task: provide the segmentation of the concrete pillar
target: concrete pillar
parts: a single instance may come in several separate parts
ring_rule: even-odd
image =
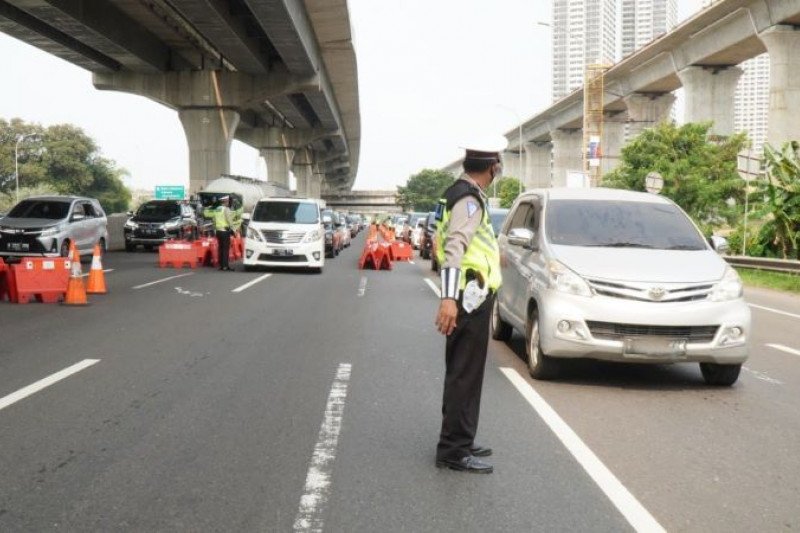
[[[503,175],[516,178],[520,180],[524,180],[524,171],[522,163],[522,158],[520,153],[507,151],[502,153],[501,157],[503,168]]]
[[[601,164],[601,171],[602,175],[612,171],[620,164],[621,158],[621,152],[625,142],[625,136],[626,124],[618,120],[605,120],[603,126],[603,132],[601,142],[601,149],[602,153]]]
[[[553,171],[551,183],[553,187],[564,187],[567,183],[567,173],[570,171],[582,171],[583,165],[582,143],[583,139],[581,129],[575,129],[573,130],[556,130],[551,132],[551,136],[553,147]]]
[[[633,138],[646,129],[654,127],[659,123],[669,119],[672,107],[675,101],[675,97],[672,93],[654,94],[646,94],[634,93],[623,98],[627,108],[628,115],[627,134],[627,139]]]
[[[296,192],[298,197],[308,197],[310,188],[310,179],[312,175],[312,162],[311,155],[307,149],[301,149],[296,152],[292,164],[292,171],[295,176],[297,183],[297,190]]]
[[[546,188],[551,186],[551,182],[552,144],[545,141],[525,144],[526,162],[526,173],[527,179],[524,185],[526,190],[536,188]]]
[[[714,121],[710,132],[716,135],[730,136],[735,132],[734,121],[734,97],[738,81],[743,71],[737,66],[717,67],[691,66],[677,72],[684,89],[685,101],[684,122],[697,122]]]
[[[239,114],[232,110],[208,109],[199,109],[187,108],[179,111],[179,117],[185,133],[189,150],[189,190],[191,194],[199,191],[210,181],[230,172],[230,148],[239,120]]]
[[[800,45],[800,31],[791,26],[778,25],[772,27],[761,33],[759,37],[766,47],[770,57],[770,92],[767,140],[773,147],[779,147],[788,140],[800,140],[800,122],[794,114],[800,110]]]
[[[294,155],[294,149],[268,147],[259,149],[260,155],[265,159],[267,168],[267,181],[274,184],[285,188],[290,189],[289,169]]]
[[[311,175],[308,180],[308,197],[318,199],[322,197],[322,184],[324,175],[320,173],[318,167],[312,167],[312,171]]]

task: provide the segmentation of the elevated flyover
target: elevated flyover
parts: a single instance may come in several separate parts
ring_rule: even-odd
[[[345,192],[335,192],[325,193],[322,197],[328,207],[333,209],[365,214],[380,213],[397,213],[402,212],[402,207],[396,203],[396,191],[391,190],[387,191],[373,190],[354,190]]]
[[[141,95],[177,110],[187,138],[190,156],[190,190],[199,190],[210,180],[229,172],[229,148],[234,137],[260,150],[267,163],[269,180],[288,187],[290,168],[298,180],[298,194],[320,196],[322,189],[349,190],[357,173],[360,144],[360,125],[356,64],[347,0],[0,0],[0,31],[93,72],[94,87]]]
[[[768,51],[770,58],[770,91],[768,141],[774,145],[800,138],[800,123],[794,115],[800,104],[800,0],[720,0],[609,69],[605,75],[604,126],[601,142],[604,173],[614,168],[626,138],[669,118],[674,100],[673,90],[684,87],[686,102],[684,119],[688,122],[713,121],[713,133],[724,136],[733,133],[734,93],[741,70],[737,64]],[[524,178],[527,188],[565,185],[568,170],[581,170],[583,154],[583,90],[579,89],[522,123],[522,143],[517,124],[505,134],[510,143],[505,158],[506,174]],[[444,168],[451,171],[458,170],[459,161]]]

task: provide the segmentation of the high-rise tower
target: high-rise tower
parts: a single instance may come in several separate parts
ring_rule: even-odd
[[[737,132],[746,131],[752,143],[753,153],[760,154],[767,135],[769,100],[770,74],[770,63],[768,54],[763,54],[740,64],[743,72],[739,80],[734,100],[734,127]]]
[[[672,30],[677,24],[677,0],[622,0],[621,54],[623,58],[631,54],[658,37]]]

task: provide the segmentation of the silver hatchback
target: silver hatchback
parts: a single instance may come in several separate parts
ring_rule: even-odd
[[[96,199],[81,197],[55,196],[31,197],[21,201],[4,217],[0,219],[0,256],[15,257],[40,255],[53,256],[68,256],[70,246],[73,242],[81,255],[90,255],[95,245],[99,244],[104,252],[108,239],[106,215]]]
[[[526,335],[527,362],[532,376],[543,380],[557,375],[560,358],[582,358],[649,363],[698,362],[707,384],[730,385],[737,381],[741,366],[748,356],[747,339],[751,330],[750,310],[742,298],[743,286],[737,274],[711,247],[694,224],[678,206],[666,198],[638,192],[595,188],[591,189],[549,189],[526,192],[517,199],[498,238],[503,268],[503,284],[494,305],[491,330],[495,339],[507,339],[515,328]]]

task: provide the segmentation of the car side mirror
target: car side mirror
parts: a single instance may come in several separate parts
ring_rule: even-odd
[[[128,211],[127,214],[128,218],[129,217],[135,216],[134,215],[133,211]]]
[[[86,218],[85,215],[79,214],[73,214],[71,218],[71,221],[75,222],[84,220]]]
[[[526,228],[512,228],[508,234],[508,242],[513,245],[522,247],[529,250],[534,251],[538,251],[538,246],[536,242],[536,236],[534,232]]]
[[[250,221],[251,219],[251,214],[249,213],[243,213],[242,215],[242,219],[245,221]]]

